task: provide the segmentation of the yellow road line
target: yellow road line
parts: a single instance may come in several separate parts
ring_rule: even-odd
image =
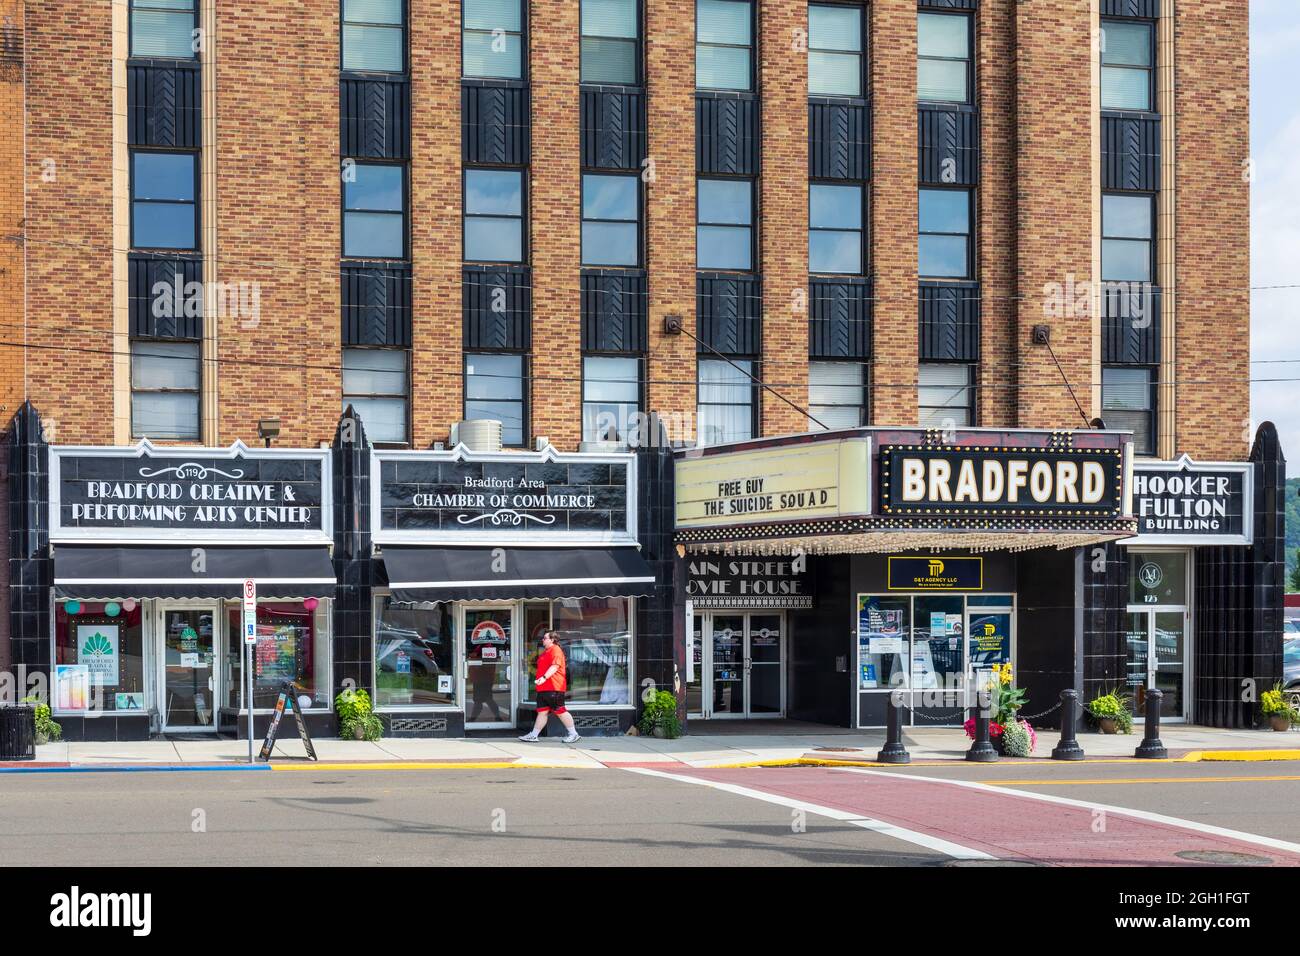
[[[991,786],[1046,786],[1101,785],[1163,784],[1295,781],[1300,781],[1300,775],[1275,775],[1265,776],[1144,777],[1130,778],[1065,779],[1059,780],[1048,779],[1018,780],[983,780],[979,782]]]

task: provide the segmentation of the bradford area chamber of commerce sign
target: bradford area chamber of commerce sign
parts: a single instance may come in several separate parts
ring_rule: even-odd
[[[566,454],[549,447],[538,453],[476,453],[459,446],[451,451],[372,451],[371,491],[372,519],[376,543],[415,542],[537,544],[549,542],[635,543],[635,456],[630,454]]]
[[[1253,466],[1249,463],[1198,463],[1185,456],[1174,462],[1140,462],[1135,465],[1132,485],[1134,514],[1138,521],[1138,537],[1122,542],[1133,545],[1156,544],[1251,544],[1253,539]]]
[[[881,448],[881,510],[884,515],[904,516],[925,515],[993,516],[1118,517],[1123,513],[1123,451],[1116,448],[1025,448],[1021,447],[888,445]]]
[[[813,578],[807,571],[807,558],[701,556],[691,556],[687,563],[687,594],[696,609],[764,608],[785,609],[807,609],[813,606]]]
[[[870,439],[864,436],[835,441],[801,442],[716,454],[685,455],[675,463],[676,528],[680,529],[717,527],[770,522],[834,518],[846,515],[859,515],[869,513],[869,483]]]
[[[146,440],[130,448],[95,446],[50,446],[51,539],[55,541],[226,542],[254,539],[290,542],[328,542],[332,533],[326,488],[331,486],[329,449],[311,450],[251,449],[238,442],[225,449],[155,447]]]

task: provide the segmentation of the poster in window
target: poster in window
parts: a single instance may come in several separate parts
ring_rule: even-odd
[[[78,663],[87,667],[90,684],[97,686],[116,686],[119,681],[119,626],[104,624],[77,625],[77,641]]]
[[[62,712],[83,712],[88,709],[89,697],[89,672],[86,664],[59,664],[54,666],[54,710]]]
[[[972,615],[969,641],[971,666],[976,669],[988,669],[995,665],[1009,663],[1011,654],[1010,633],[1011,614],[1004,612]]]

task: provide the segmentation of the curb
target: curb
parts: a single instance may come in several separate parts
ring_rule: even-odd
[[[1217,750],[1195,751],[1188,754],[1182,759],[1190,761],[1219,762],[1242,762],[1287,761],[1300,760],[1300,749],[1253,749],[1251,750]]]

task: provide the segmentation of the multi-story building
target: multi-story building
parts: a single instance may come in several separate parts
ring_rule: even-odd
[[[576,696],[593,728],[627,727],[646,683],[672,688],[692,716],[779,714],[858,726],[883,722],[871,692],[906,672],[915,686],[953,692],[915,715],[943,721],[979,666],[1011,661],[1045,710],[1061,687],[1163,689],[1167,716],[1236,726],[1254,718],[1242,681],[1271,681],[1280,668],[1280,453],[1271,427],[1256,438],[1249,411],[1246,0],[313,0],[284,4],[172,0],[1,0],[0,145],[14,170],[2,197],[3,402],[10,427],[8,661],[111,698],[72,731],[104,735],[220,725],[245,707],[236,594],[243,578],[259,579],[254,702],[295,676],[322,715],[349,680],[371,691],[395,734],[513,725],[528,715],[528,645],[548,624],[571,634]],[[699,556],[785,554],[818,586],[793,601],[695,601],[699,594],[748,580]],[[950,488],[931,462],[947,459],[953,480],[1025,448],[1023,492],[1049,508],[1017,510],[1015,487]],[[921,550],[967,570],[896,590],[883,558]],[[1096,498],[1070,498],[1089,454],[1109,463]],[[824,509],[762,492],[808,474]],[[910,448],[922,449],[923,494],[897,489]],[[1140,525],[1150,516],[1207,508],[1221,520]],[[106,631],[109,661],[84,654],[83,633]],[[683,474],[718,487],[694,498]],[[963,634],[992,625],[983,650]]]

